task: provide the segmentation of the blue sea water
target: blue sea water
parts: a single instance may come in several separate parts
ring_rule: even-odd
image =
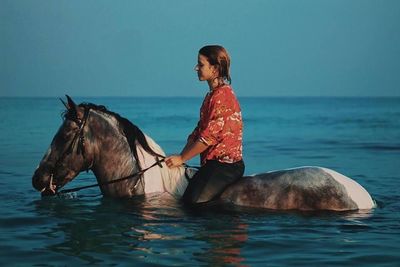
[[[245,126],[244,139],[244,155],[247,174],[306,165],[316,165],[331,168],[354,179],[368,190],[379,205],[375,210],[360,212],[307,212],[212,208],[200,211],[192,211],[173,201],[155,197],[118,200],[103,198],[96,187],[65,197],[42,198],[31,186],[31,177],[62,121],[60,115],[64,106],[55,98],[0,98],[0,265],[9,266],[33,265],[38,266],[98,265],[105,266],[347,266],[400,266],[400,98],[240,98]],[[91,102],[105,105],[111,110],[129,119],[159,143],[168,154],[180,151],[188,134],[196,124],[202,99],[198,98],[89,98],[79,97],[76,102]],[[94,183],[93,173],[83,173],[71,183],[70,187]],[[198,163],[196,159],[189,162],[194,165]]]

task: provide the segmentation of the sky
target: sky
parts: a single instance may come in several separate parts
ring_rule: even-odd
[[[400,0],[252,0],[242,1],[222,0],[131,0],[127,1],[81,0],[0,0],[0,96],[18,96],[57,97],[67,94],[74,96],[203,96],[208,89],[207,84],[198,81],[194,68],[196,64],[198,51],[203,46],[209,44],[221,44],[230,52],[232,85],[238,96],[400,96]]]

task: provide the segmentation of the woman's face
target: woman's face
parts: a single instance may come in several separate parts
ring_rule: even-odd
[[[200,81],[209,81],[217,77],[218,77],[216,68],[208,62],[208,58],[203,55],[199,54],[198,57],[198,63],[195,67],[196,72],[197,70],[198,77]]]

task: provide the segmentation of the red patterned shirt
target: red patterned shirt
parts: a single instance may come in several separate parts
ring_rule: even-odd
[[[199,140],[209,147],[201,154],[201,164],[204,165],[207,160],[217,160],[221,162],[230,163],[236,162],[242,159],[242,134],[243,126],[240,106],[231,86],[225,85],[209,92],[206,96],[200,110],[200,119],[197,126],[189,137],[188,139],[194,141]]]

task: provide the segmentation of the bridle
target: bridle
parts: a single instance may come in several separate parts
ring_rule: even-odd
[[[85,159],[85,140],[83,130],[86,124],[90,112],[90,108],[85,108],[84,111],[84,115],[82,119],[78,118],[77,115],[73,118],[69,117],[68,119],[72,120],[73,121],[78,125],[78,129],[74,137],[71,142],[69,147],[65,152],[66,155],[71,154],[76,143],[78,143],[77,150],[77,155],[81,154]]]
[[[86,158],[85,141],[84,135],[83,131],[89,116],[90,108],[84,108],[84,115],[82,119],[78,118],[77,114],[75,112],[74,116],[67,114],[65,118],[74,121],[78,125],[78,129],[69,145],[57,160],[54,166],[51,170],[50,175],[49,185],[52,186],[52,182],[53,180],[54,174],[58,168],[62,165],[62,163],[66,157],[73,152],[75,146],[77,145],[76,152],[78,155],[82,155],[84,159]],[[67,110],[69,109],[67,105],[60,99],[67,108]],[[89,167],[85,170],[88,172]]]
[[[67,149],[63,153],[57,160],[55,164],[50,173],[50,179],[49,181],[51,187],[55,171],[61,166],[66,156],[67,156],[73,152],[76,145],[77,144],[76,152],[79,156],[81,153],[85,161],[86,156],[84,132],[83,131],[87,121],[90,114],[90,107],[84,107],[84,114],[82,120],[78,117],[76,111],[71,115],[69,114],[70,110],[67,114],[65,118],[74,121],[78,125],[78,129],[75,134]],[[159,160],[157,156],[155,163],[148,167],[144,169],[125,177],[123,177],[106,182],[93,184],[91,185],[73,188],[60,191],[55,193],[58,195],[66,193],[75,192],[80,190],[97,186],[107,185],[115,183],[142,175],[148,170],[156,166],[163,167],[161,164],[165,160],[165,156],[160,159]],[[135,183],[133,188],[136,188],[140,178]],[[62,99],[60,99],[65,106],[69,110],[69,108]],[[88,172],[90,167],[89,165],[86,170]]]

